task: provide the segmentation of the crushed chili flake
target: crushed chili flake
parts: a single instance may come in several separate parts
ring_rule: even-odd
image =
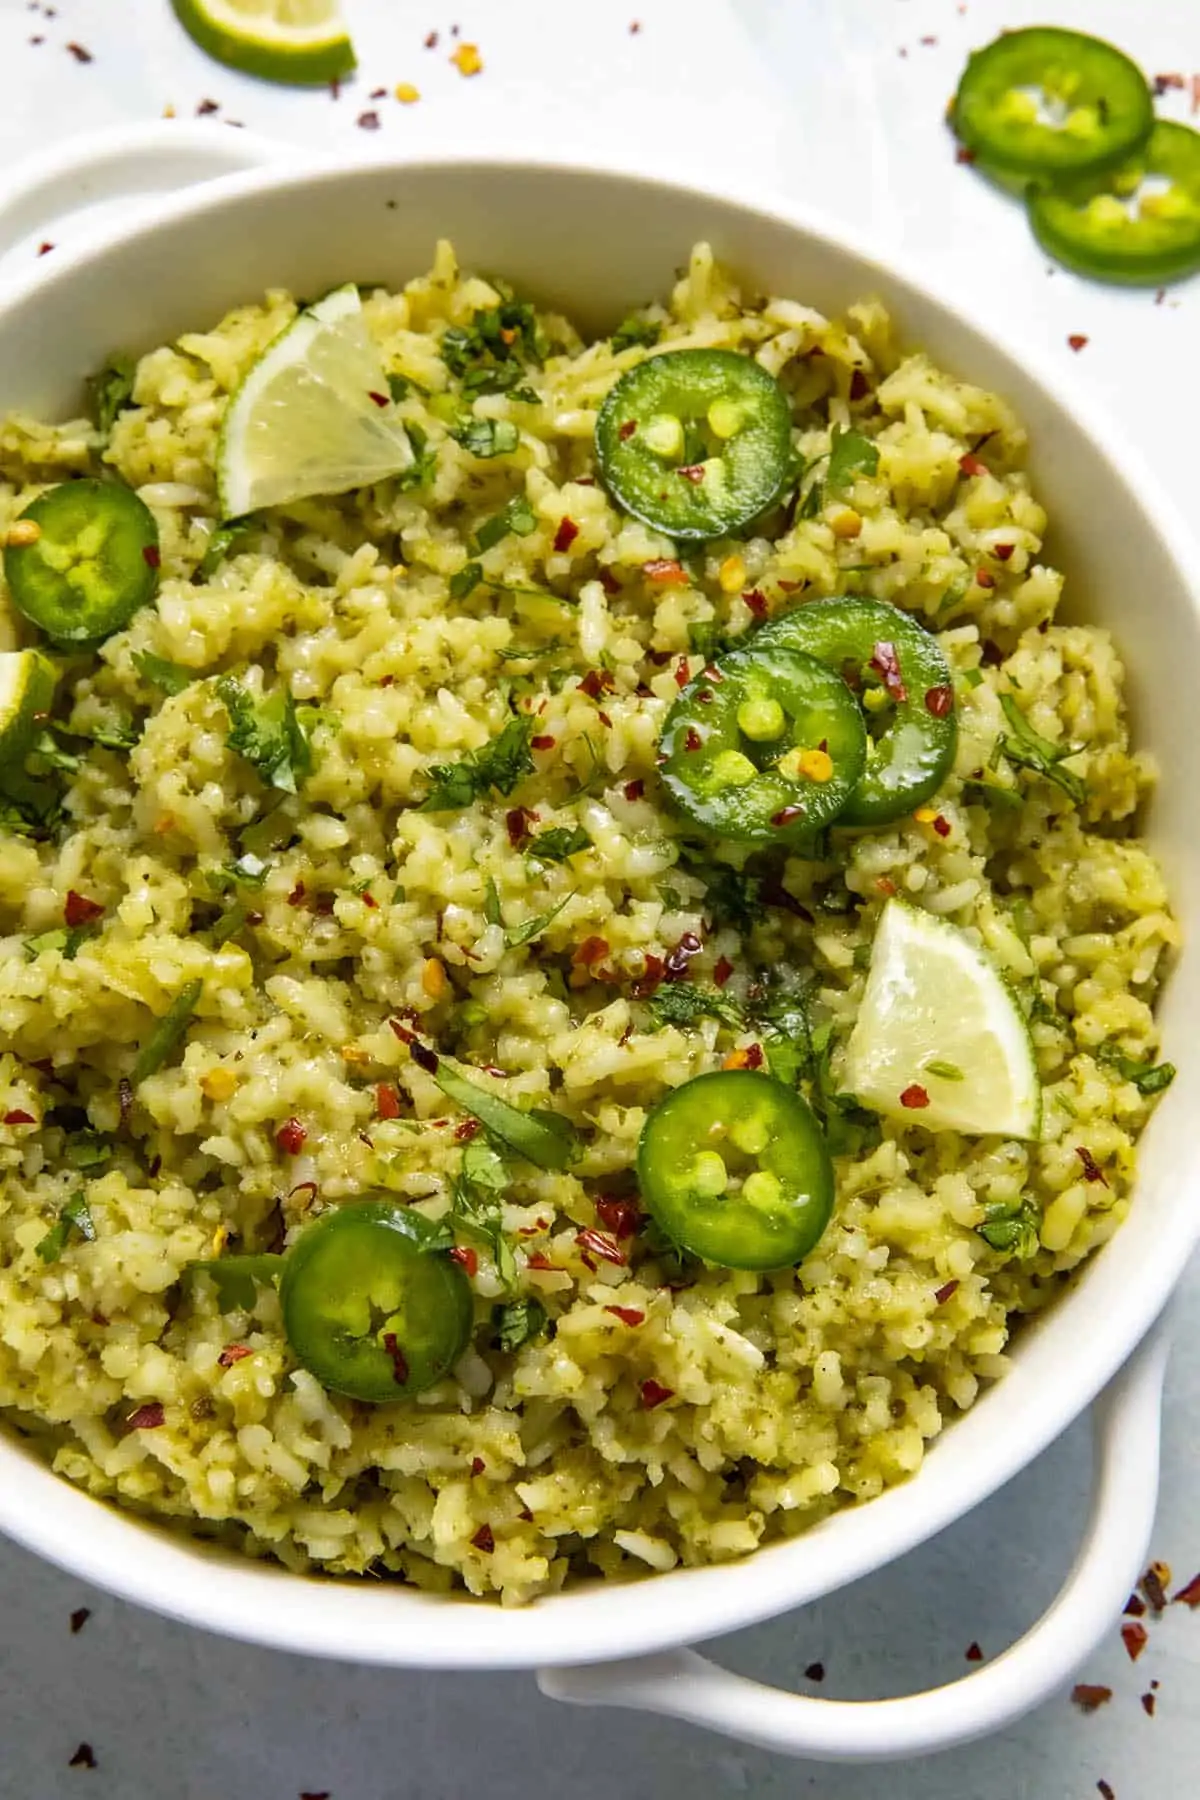
[[[1136,1593],[1131,1594],[1124,1608],[1125,1616],[1139,1618],[1145,1615],[1147,1609],[1145,1601]]]
[[[664,1386],[651,1377],[641,1383],[640,1390],[641,1403],[644,1409],[651,1410],[664,1403],[674,1397],[674,1391]]]
[[[402,1385],[408,1380],[409,1368],[406,1359],[399,1345],[396,1333],[388,1332],[383,1335],[383,1347],[391,1359],[394,1383]]]
[[[950,1299],[958,1289],[960,1285],[959,1279],[952,1279],[936,1290],[934,1296],[936,1304],[941,1305]]]
[[[154,545],[143,546],[142,555],[147,565],[153,569],[159,569],[161,562],[161,555],[158,546]]]
[[[1110,1784],[1103,1778],[1099,1778],[1096,1784],[1097,1790],[1101,1795],[1103,1800],[1117,1800],[1114,1791]]]
[[[948,685],[938,685],[927,690],[924,697],[924,703],[927,710],[932,716],[941,719],[949,715],[953,705],[953,689]]]
[[[1183,1603],[1193,1610],[1200,1606],[1200,1574],[1198,1574],[1172,1596],[1172,1603]]]
[[[1158,74],[1153,77],[1154,90],[1156,97],[1160,97],[1170,89],[1184,90],[1186,84],[1184,76],[1178,72],[1167,72],[1169,73]]]
[[[723,988],[726,984],[734,971],[733,965],[726,957],[722,956],[715,965],[713,972],[713,982],[719,988]]]
[[[435,49],[439,41],[439,33],[435,30],[431,30],[426,36],[424,40],[424,46],[428,49]]]
[[[807,1679],[819,1683],[823,1681],[825,1676],[825,1665],[819,1661],[814,1661],[805,1667],[804,1674]]]
[[[298,882],[287,896],[287,904],[294,907],[301,905],[305,898],[306,890],[303,882]]]
[[[361,113],[357,118],[356,123],[359,128],[370,131],[379,130],[381,122],[378,112],[370,108]]]
[[[874,884],[877,891],[886,897],[893,897],[897,891],[895,882],[889,877],[881,876],[876,879]]]
[[[686,752],[695,753],[701,749],[703,741],[699,732],[695,727],[689,726],[685,734],[684,747]],[[798,813],[801,809],[791,809]]]
[[[889,696],[897,705],[907,701],[907,691],[903,679],[898,655],[894,643],[882,640],[874,645],[869,665],[881,678]]]
[[[694,464],[677,467],[675,471],[676,475],[694,484],[702,483],[705,477],[705,470],[703,464]]]
[[[1171,1571],[1169,1565],[1155,1560],[1150,1564],[1141,1580],[1141,1589],[1152,1610],[1157,1614],[1162,1614],[1167,1604],[1167,1590],[1171,1580]]]
[[[1069,346],[1073,351],[1078,352],[1088,345],[1089,340],[1088,336],[1081,334],[1070,334],[1067,338],[1067,342]]]
[[[640,800],[644,794],[644,781],[639,778],[625,784],[623,791],[625,799],[630,802]]]
[[[985,590],[991,590],[996,586],[995,578],[987,568],[980,568],[975,573],[974,580],[976,585]]]
[[[104,905],[82,895],[73,889],[68,889],[63,911],[64,920],[67,926],[73,928],[92,923],[101,917],[105,910]]]
[[[741,597],[743,602],[755,617],[764,617],[768,610],[768,601],[762,590],[754,589],[743,593]]]
[[[471,1539],[472,1544],[483,1553],[489,1554],[493,1552],[495,1547],[494,1535],[490,1526],[485,1523],[477,1531]]]
[[[606,1313],[613,1315],[626,1325],[632,1328],[639,1326],[643,1323],[646,1316],[644,1310],[616,1305],[609,1305],[604,1308]]]
[[[781,592],[790,594],[801,589],[808,584],[804,581],[800,581],[778,577],[777,584]]]
[[[989,472],[987,465],[979,458],[972,453],[967,452],[959,460],[959,467],[961,472],[971,477],[986,476]]]
[[[576,1233],[575,1244],[585,1257],[590,1254],[617,1266],[625,1266],[628,1260],[627,1256],[614,1239],[588,1226]]]
[[[227,1345],[220,1353],[217,1361],[221,1367],[228,1368],[252,1354],[250,1347],[239,1344]]]
[[[3,1123],[7,1126],[30,1125],[36,1123],[34,1116],[23,1109],[11,1109],[3,1114]]]
[[[1012,556],[1016,546],[1012,543],[998,543],[993,546],[992,553],[999,561],[1007,562]]]
[[[275,1139],[279,1148],[285,1155],[298,1155],[307,1140],[308,1132],[300,1120],[293,1115],[276,1130]]]
[[[634,20],[629,24],[629,31],[630,35],[638,35],[642,29],[640,21]]]
[[[530,1255],[527,1259],[527,1268],[537,1271],[556,1271],[559,1266],[544,1252],[538,1251]]]
[[[553,735],[541,734],[531,737],[531,747],[538,751],[546,751],[556,746],[556,739]]]
[[[682,688],[687,685],[690,678],[690,671],[687,656],[681,656],[678,661],[674,670],[674,679],[677,687]]]
[[[578,684],[578,689],[597,701],[603,693],[615,691],[615,678],[610,670],[592,667]]]
[[[93,55],[81,44],[70,40],[66,45],[66,49],[76,61],[82,64],[87,64],[94,61]]]
[[[932,826],[936,834],[943,838],[950,836],[953,829],[949,821],[943,815],[939,814],[932,820]]]
[[[586,967],[604,960],[608,955],[610,946],[607,940],[597,936],[589,936],[578,945],[571,955],[573,964]]]
[[[643,973],[632,985],[631,992],[634,999],[645,999],[655,992],[663,980],[665,973],[665,961],[653,953],[645,952],[643,960]]]
[[[204,98],[198,104],[196,108],[197,116],[207,116],[212,114],[219,110],[219,103],[209,98]]]
[[[1146,1692],[1140,1696],[1141,1705],[1147,1716],[1152,1717],[1155,1715],[1156,1705],[1156,1700],[1155,1695],[1151,1692]]]
[[[476,1456],[472,1459],[470,1467],[470,1472],[473,1477],[482,1474],[485,1470],[486,1465],[483,1458]]]
[[[642,565],[642,572],[649,581],[667,584],[675,582],[681,582],[686,579],[683,567],[676,559],[650,559]]]
[[[1090,1183],[1099,1182],[1105,1186],[1109,1185],[1105,1176],[1090,1150],[1083,1146],[1076,1146],[1076,1153],[1082,1165],[1085,1180]]]
[[[966,1660],[975,1663],[981,1662],[984,1658],[982,1649],[978,1642],[973,1641],[967,1648],[965,1655]]]
[[[787,805],[771,816],[770,823],[774,828],[783,828],[803,816],[804,808],[798,805]]]
[[[80,1607],[70,1613],[70,1630],[72,1635],[77,1635],[83,1628],[87,1621],[91,1616],[91,1609],[87,1607]]]
[[[94,1769],[98,1766],[96,1757],[92,1746],[86,1742],[81,1742],[76,1750],[69,1760],[68,1766],[72,1768],[83,1767]]]
[[[473,1279],[478,1271],[479,1261],[478,1254],[474,1248],[463,1246],[455,1246],[449,1253],[450,1259],[463,1269],[469,1278]]]
[[[386,408],[390,403],[389,397],[386,395],[374,390],[368,390],[368,396],[379,408]]]
[[[1121,1637],[1130,1660],[1135,1661],[1139,1658],[1148,1641],[1148,1632],[1146,1626],[1138,1621],[1121,1626]]]
[[[852,371],[849,388],[849,399],[853,402],[864,398],[870,390],[870,385],[864,372],[861,368],[855,367]]]
[[[597,1215],[608,1231],[620,1242],[636,1235],[641,1221],[641,1213],[635,1200],[627,1197],[611,1196],[601,1196],[594,1202]]]
[[[634,420],[627,420],[621,424],[618,430],[618,437],[620,441],[625,442],[637,431],[637,422]]]
[[[778,874],[770,874],[762,880],[760,888],[760,897],[765,904],[776,907],[786,911],[810,924],[814,922],[812,912],[785,888]]]
[[[1113,1690],[1106,1685],[1081,1683],[1072,1688],[1071,1700],[1086,1713],[1093,1713],[1112,1699]]]
[[[381,1120],[391,1120],[400,1116],[401,1108],[398,1090],[393,1084],[381,1082],[375,1085],[376,1115]]]
[[[923,1109],[929,1105],[929,1095],[923,1086],[913,1083],[908,1086],[899,1096],[901,1105],[907,1109],[916,1110]]]
[[[435,1051],[415,1039],[410,1045],[410,1054],[414,1062],[423,1070],[431,1075],[436,1074],[439,1066],[439,1057]]]
[[[506,812],[505,819],[506,830],[510,843],[515,847],[520,845],[529,835],[529,821],[536,818],[536,814],[521,805]]]
[[[598,710],[597,717],[600,723],[608,728],[612,729],[612,722],[610,716],[602,710]]]
[[[127,1419],[127,1429],[131,1432],[146,1429],[158,1429],[165,1423],[165,1411],[163,1403],[154,1401],[140,1407]]]
[[[598,578],[605,593],[611,597],[618,595],[622,590],[621,584],[611,571],[605,568],[601,568],[598,574]]]
[[[40,257],[52,251],[56,247],[52,241],[46,240],[40,243],[37,250],[37,255]]]
[[[553,542],[555,552],[562,553],[566,552],[579,534],[579,527],[570,517],[564,516],[559,523]]]

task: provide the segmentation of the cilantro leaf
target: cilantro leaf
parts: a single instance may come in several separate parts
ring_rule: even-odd
[[[478,561],[469,561],[450,578],[448,585],[449,596],[456,600],[466,599],[483,580],[483,566]]]
[[[813,1043],[813,1029],[807,1005],[807,993],[790,993],[778,992],[757,1005],[754,1012],[754,1021],[762,1031],[764,1046],[771,1075],[793,1087],[800,1078],[814,1074],[816,1060]]]
[[[491,1253],[501,1280],[509,1287],[516,1278],[516,1265],[512,1248],[503,1231],[502,1198],[512,1179],[510,1170],[499,1151],[486,1140],[474,1140],[465,1147],[458,1177],[453,1181],[451,1191],[451,1221],[458,1229],[483,1241]]]
[[[137,364],[133,358],[124,354],[117,354],[107,364],[87,378],[84,385],[86,413],[103,438],[107,439],[119,413],[133,404],[132,396],[136,378]]]
[[[197,572],[202,579],[207,579],[215,573],[223,561],[239,551],[247,540],[261,531],[261,523],[250,517],[232,519],[217,528],[209,538]]]
[[[662,325],[658,322],[644,317],[635,312],[624,319],[610,338],[612,352],[617,353],[634,346],[651,347],[659,342],[662,332]]]
[[[688,845],[681,845],[680,860],[683,867],[706,884],[704,909],[716,926],[727,925],[743,933],[748,932],[765,914],[761,879],[745,871],[739,871],[724,862],[706,860],[702,854]]]
[[[284,1258],[281,1254],[260,1253],[234,1255],[213,1259],[197,1260],[188,1265],[186,1273],[200,1271],[212,1279],[216,1292],[218,1305],[223,1312],[235,1310],[252,1311],[257,1303],[257,1285],[269,1285],[277,1282],[282,1272]]]
[[[218,692],[229,714],[231,727],[226,740],[228,747],[249,762],[266,784],[287,793],[295,793],[312,768],[311,746],[290,691],[282,688],[258,703],[234,677],[224,674],[217,679]]]
[[[437,451],[428,447],[428,435],[419,425],[409,422],[405,427],[415,458],[410,466],[394,478],[399,491],[404,492],[423,489],[429,485],[437,471]]]
[[[1040,774],[1060,787],[1077,805],[1083,802],[1086,792],[1083,777],[1061,766],[1066,760],[1079,753],[1083,745],[1057,744],[1039,734],[1029,723],[1012,694],[1002,694],[999,702],[1013,734],[1000,737],[999,748],[1011,764]]]
[[[665,983],[649,1000],[649,1005],[658,1026],[674,1025],[684,1028],[692,1027],[705,1017],[714,1017],[736,1028],[745,1024],[745,1015],[735,1001],[716,988],[708,989],[686,981]]]
[[[545,1308],[537,1298],[528,1298],[497,1307],[493,1315],[497,1347],[504,1352],[514,1352],[524,1344],[542,1333],[545,1328],[548,1316]]]
[[[1112,1047],[1105,1045],[1096,1054],[1100,1062],[1114,1070],[1122,1080],[1132,1082],[1143,1096],[1153,1096],[1166,1090],[1171,1084],[1177,1072],[1172,1063],[1164,1062],[1156,1065],[1149,1061],[1140,1061],[1127,1057]]]
[[[158,1023],[138,1055],[132,1073],[131,1080],[134,1088],[166,1064],[185,1035],[203,990],[203,981],[196,979],[184,986]]]
[[[73,1168],[81,1171],[101,1167],[112,1160],[113,1151],[111,1140],[96,1133],[84,1130],[67,1139],[64,1148],[66,1159]]]
[[[251,852],[245,852],[234,861],[205,870],[205,878],[212,889],[219,893],[227,892],[236,887],[262,888],[270,871],[270,864]]]
[[[489,876],[487,880],[485,891],[484,911],[485,921],[492,925],[499,925],[503,924],[499,894],[494,878]]]
[[[445,1094],[480,1122],[491,1136],[536,1166],[546,1169],[562,1170],[575,1160],[579,1149],[578,1133],[564,1116],[543,1109],[521,1110],[470,1080],[443,1057],[433,1078]],[[478,1182],[478,1173],[469,1177]]]
[[[985,1207],[984,1221],[978,1228],[978,1233],[990,1247],[999,1252],[1015,1256],[1022,1261],[1028,1260],[1036,1254],[1040,1245],[1041,1210],[1031,1199],[1024,1199],[1015,1205],[993,1203]]]
[[[518,427],[510,421],[485,418],[472,418],[451,429],[450,435],[471,454],[481,459],[490,459],[515,451],[519,441]]]
[[[810,1031],[810,1041],[815,1067],[810,1103],[823,1124],[828,1148],[832,1155],[856,1155],[873,1147],[880,1141],[881,1132],[877,1116],[859,1105],[853,1096],[839,1091],[833,1078],[831,1065],[834,1045],[832,1027],[826,1023]]]
[[[569,857],[589,847],[592,841],[587,831],[581,828],[554,827],[536,834],[529,846],[527,854],[542,862],[563,862]]]
[[[147,684],[160,688],[169,695],[178,694],[198,678],[197,672],[148,652],[135,652],[132,659],[138,673]]]
[[[24,940],[24,950],[31,961],[47,951],[59,950],[66,961],[74,960],[82,943],[99,931],[100,927],[99,921],[93,921],[72,928],[62,927],[53,929]]]
[[[831,446],[825,480],[826,490],[835,494],[844,490],[858,473],[873,475],[877,472],[879,464],[879,450],[871,440],[853,428],[844,430],[835,424],[831,437]]]
[[[502,512],[486,520],[478,529],[475,540],[475,549],[479,552],[485,552],[511,533],[522,537],[530,535],[537,527],[536,516],[524,493],[514,497]]]
[[[526,920],[521,924],[505,931],[505,943],[507,948],[516,948],[528,943],[541,936],[549,925],[575,896],[575,889],[547,911]]]
[[[83,1190],[79,1190],[61,1208],[55,1223],[35,1247],[36,1254],[46,1265],[60,1260],[73,1230],[87,1241],[95,1241],[96,1228]]]
[[[419,810],[426,811],[456,810],[467,806],[491,788],[506,797],[534,767],[530,746],[534,722],[531,714],[512,715],[497,737],[453,764],[432,766],[429,772],[433,787]]]

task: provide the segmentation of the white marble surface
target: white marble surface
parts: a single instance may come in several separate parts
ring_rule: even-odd
[[[1109,403],[1117,435],[1138,442],[1189,515],[1199,510],[1194,435],[1200,397],[1196,282],[1167,296],[1109,293],[1047,270],[1015,207],[955,164],[939,117],[967,49],[1007,25],[1046,19],[1110,33],[1152,70],[1200,70],[1200,5],[1191,0],[745,0],[727,7],[718,0],[463,0],[348,0],[364,71],[340,96],[276,92],[212,67],[178,34],[165,0],[46,0],[54,16],[21,0],[0,0],[0,155],[7,160],[84,130],[220,100],[220,115],[307,146],[546,140],[587,145],[613,131],[676,164],[683,151],[701,174],[729,164],[770,186],[787,185],[914,255],[942,281],[1046,348]],[[1189,1800],[1200,1788],[1200,1617],[1173,1607],[1134,1669],[1115,1631],[1086,1674],[1115,1688],[1112,1704],[1085,1718],[1063,1697],[992,1742],[904,1768],[827,1770],[771,1758],[671,1725],[625,1715],[572,1712],[540,1699],[528,1677],[423,1677],[317,1664],[226,1643],[134,1611],[0,1543],[0,1800],[166,1800],[287,1800],[328,1791],[331,1800],[558,1800],[654,1800],[686,1790],[695,1800],[806,1795],[842,1800],[1088,1800],[1103,1777],[1120,1800]],[[1008,1489],[935,1543],[839,1597],[721,1644],[719,1654],[741,1670],[803,1685],[806,1664],[826,1664],[825,1694],[857,1698],[896,1693],[959,1673],[973,1639],[992,1656],[1037,1617],[1070,1564],[1086,1500],[1090,1452],[1082,1425]],[[1200,1534],[1193,1499],[1200,1462],[1200,1270],[1192,1269],[1181,1292],[1166,1414],[1163,1490],[1154,1550],[1185,1580],[1200,1568]],[[484,55],[485,73],[467,82],[447,62],[451,24]],[[369,99],[370,89],[407,79],[422,88],[417,107]],[[96,1769],[67,1767],[81,1742],[94,1747]],[[1160,1681],[1154,1719],[1138,1703],[1152,1679]],[[378,134],[355,124],[368,107],[382,115]],[[68,1617],[84,1605],[92,1614],[76,1636]],[[76,62],[66,41],[86,45],[95,62]]]

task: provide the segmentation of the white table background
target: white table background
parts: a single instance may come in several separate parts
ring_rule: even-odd
[[[1198,512],[1196,421],[1200,414],[1199,282],[1155,296],[1109,292],[1048,270],[1016,207],[956,163],[940,117],[967,50],[1009,25],[1050,21],[1111,34],[1150,71],[1200,71],[1200,4],[1191,0],[850,0],[542,0],[348,0],[362,72],[339,96],[278,91],[210,65],[181,35],[164,0],[0,0],[0,165],[89,129],[220,103],[213,130],[226,118],[314,149],[542,142],[583,147],[618,137],[646,158],[789,188],[915,256],[928,274],[1048,351],[1108,404],[1116,432],[1142,449],[1190,518]],[[0,1800],[287,1800],[328,1791],[331,1800],[650,1800],[809,1795],[833,1800],[1087,1800],[1103,1777],[1120,1800],[1189,1800],[1200,1788],[1200,1616],[1172,1607],[1134,1668],[1114,1632],[1085,1675],[1114,1687],[1112,1704],[1086,1718],[1063,1696],[992,1742],[909,1766],[836,1770],[784,1762],[681,1727],[625,1714],[569,1711],[541,1699],[528,1676],[423,1676],[316,1663],[224,1642],[132,1610],[0,1543]],[[968,1643],[994,1655],[1032,1623],[1070,1566],[1088,1497],[1089,1434],[1082,1424],[1005,1491],[934,1543],[841,1596],[721,1643],[720,1656],[742,1671],[806,1688],[804,1666],[824,1662],[826,1695],[864,1698],[900,1693],[963,1673]],[[1200,1467],[1200,1269],[1192,1268],[1179,1301],[1166,1417],[1162,1498],[1154,1548],[1183,1581],[1200,1569],[1200,1519],[1192,1502]],[[449,63],[452,24],[482,51],[484,73],[467,81]],[[421,102],[402,108],[389,94],[399,80],[419,86]],[[67,1768],[81,1741],[93,1746],[97,1768]],[[1138,1704],[1152,1678],[1160,1682],[1153,1719]],[[86,1605],[92,1616],[76,1636],[69,1614]],[[370,107],[382,121],[373,134],[355,122]],[[66,42],[83,43],[95,61],[76,62]],[[1186,92],[1162,106],[1189,117]]]

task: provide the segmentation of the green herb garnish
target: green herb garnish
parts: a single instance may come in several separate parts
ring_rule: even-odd
[[[472,418],[450,429],[450,435],[471,454],[481,459],[491,459],[515,451],[519,441],[518,428],[510,421],[485,418]]]
[[[64,1146],[64,1154],[69,1165],[80,1171],[97,1169],[112,1160],[113,1149],[111,1140],[93,1132],[83,1131],[67,1139]]]
[[[648,1004],[658,1026],[674,1025],[687,1029],[706,1017],[714,1017],[738,1029],[746,1022],[744,1012],[733,1000],[714,987],[710,989],[685,981],[665,983],[650,999]]]
[[[475,539],[475,549],[482,554],[511,534],[522,537],[530,535],[537,528],[537,518],[524,494],[513,497],[502,512],[486,520],[478,529]]]
[[[257,1285],[269,1286],[277,1282],[282,1271],[284,1257],[276,1253],[234,1255],[216,1259],[197,1260],[188,1265],[188,1273],[199,1272],[211,1277],[216,1290],[218,1305],[222,1311],[241,1310],[252,1311],[257,1303]]]
[[[131,406],[137,368],[136,360],[124,354],[117,354],[99,370],[87,378],[84,385],[85,403],[88,416],[103,438],[107,439],[120,412]]]
[[[217,691],[228,712],[231,726],[226,740],[228,747],[249,763],[267,785],[287,793],[294,793],[313,768],[310,741],[290,691],[283,688],[257,703],[248,691],[229,674],[217,678]]]
[[[1143,1096],[1153,1096],[1165,1091],[1171,1084],[1177,1073],[1175,1066],[1169,1062],[1155,1064],[1146,1060],[1141,1061],[1129,1058],[1110,1046],[1103,1046],[1096,1052],[1097,1060],[1117,1073],[1121,1079],[1132,1083]]]
[[[202,579],[209,579],[224,561],[241,549],[247,539],[257,534],[262,529],[261,522],[250,516],[229,521],[217,528],[209,538],[197,571]]]
[[[148,652],[135,652],[132,659],[136,670],[143,680],[170,695],[178,694],[198,678],[197,672]]]
[[[879,450],[872,440],[854,429],[842,429],[836,425],[832,428],[831,445],[825,479],[826,491],[831,494],[841,493],[857,474],[875,475],[879,465]]]
[[[575,889],[547,911],[529,918],[519,925],[505,931],[505,943],[507,948],[516,948],[531,942],[542,935],[549,925],[575,896]]]
[[[1040,1246],[1041,1210],[1032,1200],[1024,1199],[1015,1205],[996,1202],[985,1207],[984,1221],[978,1228],[978,1233],[990,1247],[999,1252],[1014,1256],[1023,1261],[1028,1260],[1036,1254]]]
[[[203,982],[195,979],[184,987],[159,1022],[137,1057],[131,1077],[132,1085],[136,1086],[164,1066],[183,1038],[203,990]]]
[[[458,810],[465,807],[492,788],[506,797],[534,766],[530,749],[534,720],[529,714],[512,715],[497,736],[456,763],[445,765],[433,765],[429,772],[433,788],[419,809],[426,811]]]
[[[482,1240],[490,1251],[501,1279],[507,1285],[511,1285],[517,1273],[512,1248],[503,1232],[503,1195],[511,1184],[511,1172],[499,1151],[487,1140],[475,1140],[465,1146],[459,1174],[451,1186],[451,1220],[457,1228]]]
[[[36,1254],[46,1264],[52,1264],[60,1259],[69,1241],[72,1231],[87,1241],[95,1241],[96,1229],[84,1192],[80,1190],[63,1205],[54,1224],[35,1247]]]
[[[1031,727],[1012,694],[1002,694],[1000,703],[1013,735],[1000,737],[999,747],[1011,764],[1034,771],[1059,786],[1077,805],[1083,802],[1086,792],[1084,778],[1062,766],[1066,760],[1078,754],[1084,746],[1071,744],[1059,745],[1044,737]]]
[[[483,1124],[486,1130],[510,1149],[541,1168],[562,1170],[575,1160],[579,1149],[578,1135],[570,1122],[560,1115],[541,1109],[522,1111],[470,1081],[442,1057],[433,1079],[448,1097]]]
[[[529,845],[527,854],[539,861],[561,863],[571,856],[590,847],[592,839],[582,827],[554,827],[536,834]]]
[[[502,1351],[512,1353],[544,1331],[548,1316],[545,1308],[538,1299],[528,1298],[497,1307],[493,1315],[496,1345]]]
[[[662,332],[662,324],[634,313],[623,320],[611,337],[610,342],[613,353],[618,353],[630,347],[651,347],[659,342]]]

